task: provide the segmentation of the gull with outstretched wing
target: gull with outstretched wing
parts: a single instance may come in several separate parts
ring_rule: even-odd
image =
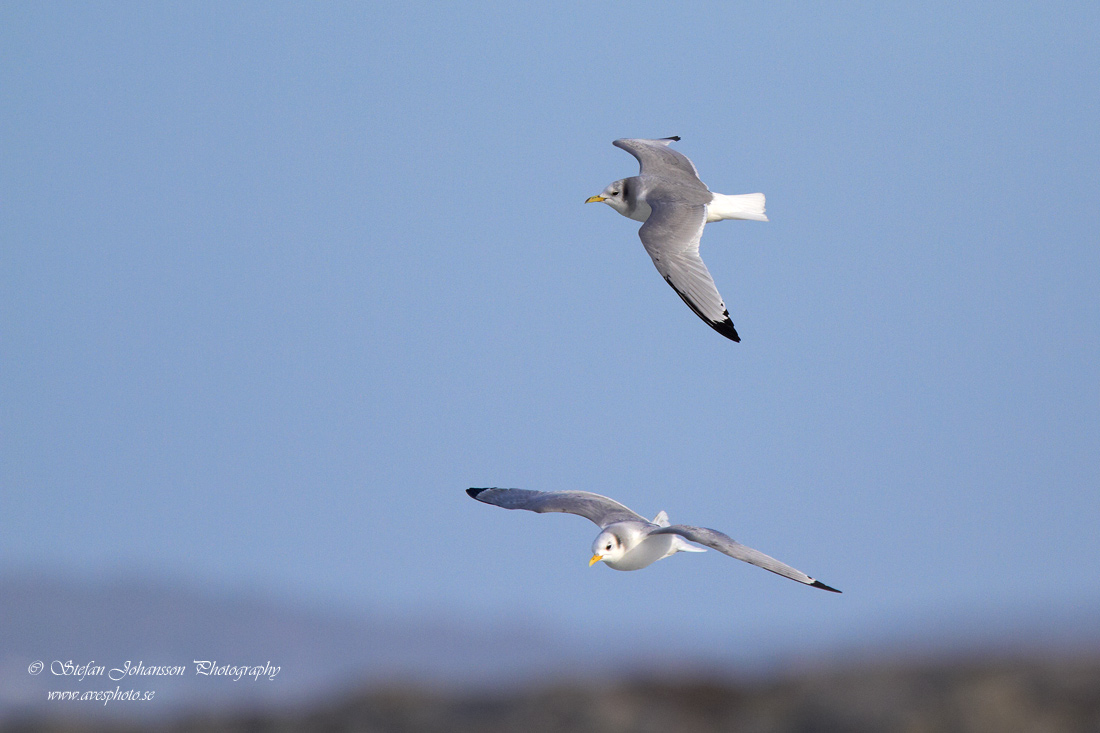
[[[692,162],[685,156],[668,146],[679,137],[660,139],[619,139],[612,143],[634,156],[640,163],[640,175],[612,182],[601,194],[587,198],[585,203],[603,202],[624,216],[642,222],[639,234],[644,247],[665,280],[699,317],[723,336],[739,342],[740,338],[710,273],[700,257],[699,244],[706,223],[729,219],[768,220],[765,214],[765,196],[761,193],[726,195],[711,192],[700,179]]]
[[[541,513],[556,512],[575,514],[590,520],[602,529],[592,546],[594,552],[589,565],[602,561],[613,569],[625,571],[640,569],[680,551],[697,552],[706,551],[695,545],[703,545],[735,558],[812,587],[838,593],[839,591],[763,553],[739,543],[723,533],[712,529],[683,525],[671,525],[664,511],[660,512],[652,522],[612,499],[593,493],[575,490],[550,492],[503,488],[469,488],[466,493],[476,500],[508,509],[519,509]]]

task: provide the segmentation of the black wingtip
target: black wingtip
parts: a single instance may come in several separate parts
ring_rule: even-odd
[[[735,342],[740,342],[741,340],[731,320],[727,318],[725,321],[717,322],[707,321],[710,326],[719,333]]]
[[[681,140],[680,136],[672,136],[664,138],[666,140],[675,141],[679,141]]]
[[[815,580],[810,586],[831,592],[840,594],[842,591],[831,587],[820,582]]]
[[[487,488],[467,488],[466,493],[472,498],[477,499],[478,495],[483,492],[487,490]]]
[[[719,333],[735,342],[740,342],[740,338],[729,315],[728,310],[724,311],[725,320],[721,321],[713,321],[708,317],[683,293],[674,285],[670,277],[665,276],[664,279],[697,316]]]

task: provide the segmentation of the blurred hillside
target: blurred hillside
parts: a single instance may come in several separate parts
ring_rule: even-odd
[[[492,733],[510,731],[592,733],[737,731],[741,733],[881,732],[1025,733],[1100,732],[1100,655],[1089,659],[879,666],[869,665],[843,671],[823,670],[766,682],[742,683],[707,681],[640,681],[616,684],[560,684],[504,694],[448,694],[422,689],[375,689],[294,712],[192,717],[158,724],[124,725],[118,723],[81,725],[70,722],[14,722],[5,729],[11,733],[99,731],[234,732],[296,731],[355,732]]]
[[[293,705],[341,690],[399,678],[430,684],[461,679],[472,685],[492,684],[503,678],[523,680],[535,670],[581,669],[591,654],[526,620],[498,622],[487,628],[440,612],[393,614],[325,608],[242,589],[215,588],[135,577],[89,580],[26,574],[0,574],[0,725],[14,716],[53,713],[60,703],[47,701],[47,692],[62,689],[114,689],[117,684],[104,674],[80,677],[52,674],[54,664],[100,665],[109,670],[131,664],[188,666],[188,675],[138,679],[132,686],[156,690],[153,704],[125,703],[104,706],[97,714],[115,717],[171,714],[184,710]],[[238,680],[194,675],[194,660],[212,660],[221,664],[278,666],[276,679]],[[28,666],[39,660],[45,668],[38,674],[28,674]]]
[[[861,641],[819,656],[796,655],[767,638],[752,649],[711,648],[709,655],[662,640],[646,645],[624,645],[601,626],[568,632],[525,618],[470,619],[441,610],[397,616],[317,607],[246,591],[129,579],[79,581],[25,575],[0,575],[0,731],[482,731],[685,731],[989,731],[1100,731],[1100,614],[1089,608],[953,616],[862,635]],[[188,664],[185,676],[112,680],[103,675],[80,678],[51,673],[52,665],[69,660],[115,668],[130,660],[148,665]],[[48,700],[50,690],[111,690],[116,686],[156,691],[152,702],[93,702]],[[195,675],[193,659],[279,666],[275,677],[236,680]],[[39,660],[44,666],[37,674],[28,670]]]

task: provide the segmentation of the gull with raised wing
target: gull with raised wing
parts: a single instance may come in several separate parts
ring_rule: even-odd
[[[835,593],[839,591],[771,557],[737,542],[717,530],[686,525],[671,525],[664,510],[650,521],[612,499],[593,493],[575,490],[549,492],[503,488],[469,488],[466,493],[476,500],[509,509],[521,509],[539,513],[560,512],[579,515],[597,524],[602,529],[593,544],[589,566],[601,561],[613,569],[625,571],[640,569],[680,551],[701,552],[706,550],[691,543],[700,544],[798,582]]]
[[[711,192],[699,178],[696,168],[687,157],[669,147],[670,143],[681,139],[675,136],[661,139],[621,139],[613,141],[614,145],[627,151],[640,162],[640,175],[612,182],[601,194],[587,198],[585,203],[603,202],[624,216],[644,223],[639,230],[640,239],[660,274],[695,313],[719,333],[736,342],[740,339],[711,275],[699,255],[699,243],[706,223],[729,219],[766,221],[764,193],[725,195]]]

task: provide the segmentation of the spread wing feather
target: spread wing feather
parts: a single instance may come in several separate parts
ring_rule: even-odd
[[[707,189],[699,178],[697,170],[689,158],[668,146],[672,141],[679,141],[679,137],[660,139],[621,139],[613,141],[613,145],[627,151],[640,162],[640,172],[642,176],[656,176]]]
[[[690,205],[650,196],[647,200],[652,212],[639,231],[639,237],[658,270],[666,281],[698,316],[718,332],[734,341],[740,340],[723,300],[699,253],[699,244],[706,221],[706,206],[702,204]]]
[[[471,488],[466,490],[469,496],[479,501],[509,509],[521,509],[540,513],[553,512],[576,514],[590,520],[602,528],[615,522],[631,520],[649,523],[646,519],[614,500],[594,493],[574,490],[569,491],[544,492],[532,490],[501,488]]]
[[[824,590],[838,593],[841,592],[816,580],[802,572],[779,561],[759,551],[741,544],[724,534],[712,529],[683,525],[674,525],[653,530],[648,534],[672,534],[681,536],[688,540],[711,548],[737,559],[744,561],[785,577]]]

